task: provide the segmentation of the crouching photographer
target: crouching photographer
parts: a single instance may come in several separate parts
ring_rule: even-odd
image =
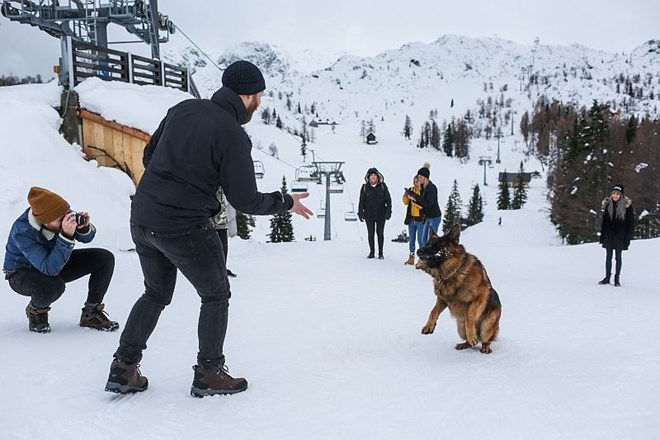
[[[80,326],[107,331],[113,331],[119,329],[119,324],[109,319],[104,309],[103,299],[106,293],[114,271],[114,255],[108,250],[96,248],[74,250],[75,242],[88,243],[95,237],[96,229],[90,222],[89,213],[71,211],[69,204],[59,195],[41,187],[31,187],[28,196],[29,208],[13,223],[7,242],[3,270],[12,290],[31,299],[25,310],[29,323],[29,330],[38,333],[46,333],[50,331],[48,316],[51,306],[65,291],[65,284],[89,275],[88,292],[80,320]]]

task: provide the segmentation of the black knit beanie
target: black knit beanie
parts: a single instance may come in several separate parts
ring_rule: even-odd
[[[624,186],[621,184],[617,184],[613,186],[612,191],[617,191],[621,193],[622,195],[624,192]]]
[[[266,87],[264,78],[258,67],[250,62],[245,60],[241,60],[233,63],[227,67],[222,76],[222,85],[232,90],[239,95],[253,95],[258,93],[264,91]]]
[[[429,168],[425,167],[423,167],[419,169],[417,175],[425,177],[427,179],[429,179],[430,175],[430,171]]]

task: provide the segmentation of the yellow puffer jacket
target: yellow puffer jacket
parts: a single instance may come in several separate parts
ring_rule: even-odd
[[[422,210],[422,206],[419,205],[411,200],[405,193],[402,197],[402,202],[408,206],[405,225],[409,223],[409,219],[413,219],[418,222],[423,217]],[[422,188],[418,189],[413,186],[408,189],[416,194],[421,194],[421,189]]]

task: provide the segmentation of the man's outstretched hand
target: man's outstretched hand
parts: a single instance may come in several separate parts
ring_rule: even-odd
[[[313,212],[303,204],[300,201],[300,199],[306,198],[310,195],[306,192],[304,193],[291,194],[292,200],[293,198],[294,203],[292,207],[289,211],[297,214],[302,216],[308,220],[313,214]]]

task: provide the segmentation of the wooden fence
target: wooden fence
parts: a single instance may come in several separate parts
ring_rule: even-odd
[[[157,60],[97,46],[88,43],[72,41],[72,62],[71,75],[73,76],[74,86],[86,78],[93,77],[104,79],[144,85],[156,85],[170,87],[188,92],[199,98],[199,94],[189,74],[188,70],[180,67]]]

